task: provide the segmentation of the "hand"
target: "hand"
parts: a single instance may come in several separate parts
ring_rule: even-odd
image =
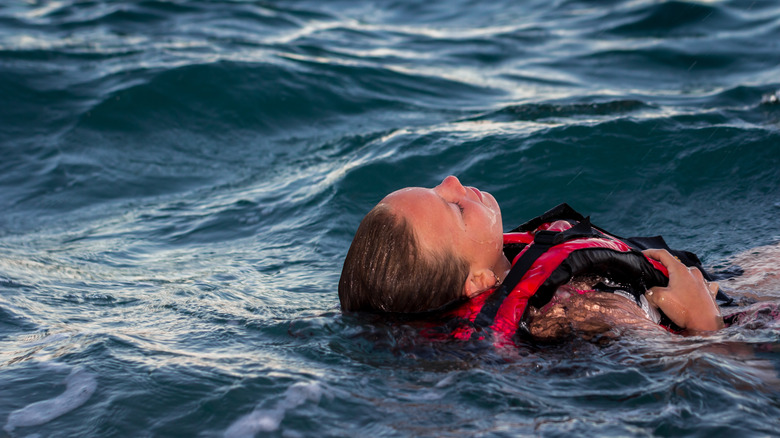
[[[659,308],[677,325],[682,328],[697,331],[707,331],[718,330],[724,326],[720,310],[715,301],[718,287],[716,283],[708,284],[704,279],[700,270],[694,267],[688,268],[666,250],[660,249],[649,249],[642,252],[648,257],[657,260],[667,268],[669,275],[669,283],[667,287],[653,287],[645,295],[649,302]]]

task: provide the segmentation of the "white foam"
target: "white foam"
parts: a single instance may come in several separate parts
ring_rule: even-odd
[[[322,395],[322,388],[317,382],[312,383],[297,383],[293,385],[285,391],[285,398],[279,402],[273,409],[259,409],[259,405],[252,412],[236,420],[225,432],[223,437],[227,438],[253,437],[259,432],[270,432],[277,431],[287,411],[295,408],[310,400],[318,403]]]
[[[94,375],[87,372],[82,369],[76,368],[65,378],[66,389],[63,393],[54,398],[33,403],[23,408],[11,412],[3,429],[10,434],[15,428],[42,425],[81,406],[90,398],[97,388],[97,382]]]
[[[50,343],[53,343],[68,339],[73,335],[67,332],[57,333],[48,335],[36,341],[35,341],[21,345],[20,348],[29,348]]]
[[[438,388],[446,387],[451,386],[451,385],[455,379],[456,374],[454,373],[450,373],[441,380],[435,384],[435,387]]]

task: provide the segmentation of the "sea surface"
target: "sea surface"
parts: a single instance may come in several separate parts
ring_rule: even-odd
[[[767,283],[780,267],[755,249],[780,241],[780,2],[772,0],[364,0],[135,0],[18,0],[0,4],[0,437],[281,437],[776,436],[780,433],[780,321],[776,315],[780,288]],[[709,337],[627,332],[616,338],[573,339],[541,345],[523,341],[512,347],[425,340],[411,326],[340,313],[336,289],[343,259],[361,217],[388,192],[407,186],[433,186],[449,174],[495,195],[502,206],[506,230],[564,201],[591,217],[594,223],[625,236],[663,234],[672,246],[696,251],[708,267],[734,272],[733,259],[764,266],[755,288],[745,281],[730,293],[758,300],[744,321]]]

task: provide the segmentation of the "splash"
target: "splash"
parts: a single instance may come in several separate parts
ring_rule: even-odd
[[[90,398],[97,388],[97,383],[94,375],[79,368],[74,368],[65,380],[66,389],[62,394],[52,399],[36,402],[14,411],[9,415],[8,420],[3,429],[10,434],[17,427],[39,426],[80,407]]]
[[[272,409],[262,409],[256,408],[249,414],[242,417],[232,424],[224,433],[225,438],[253,437],[259,432],[270,432],[277,431],[287,411],[295,408],[310,400],[316,403],[318,403],[322,395],[322,388],[317,382],[309,384],[305,383],[296,383],[285,391],[285,398],[281,401]]]

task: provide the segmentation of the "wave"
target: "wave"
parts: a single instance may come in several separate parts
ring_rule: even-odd
[[[563,119],[594,116],[617,116],[649,108],[650,106],[638,100],[611,100],[613,101],[586,103],[533,103],[518,105],[510,105],[499,110],[465,120],[481,120],[504,121],[522,120],[533,121],[545,119]]]
[[[79,126],[95,130],[152,131],[167,128],[185,128],[206,134],[226,130],[249,130],[273,135],[293,130],[325,128],[339,119],[370,113],[399,110],[431,100],[449,98],[460,88],[470,95],[478,92],[465,86],[437,78],[420,76],[376,67],[329,65],[302,58],[298,60],[299,68],[293,65],[223,62],[186,66],[161,72],[146,82],[113,92],[83,115]]]
[[[635,10],[624,12],[623,20],[631,16],[632,21],[614,27],[608,31],[617,35],[635,37],[648,37],[661,36],[667,38],[671,36],[698,36],[707,35],[711,29],[728,30],[741,27],[746,20],[742,21],[738,15],[730,12],[729,6],[680,1],[665,1],[665,2],[638,4]]]

